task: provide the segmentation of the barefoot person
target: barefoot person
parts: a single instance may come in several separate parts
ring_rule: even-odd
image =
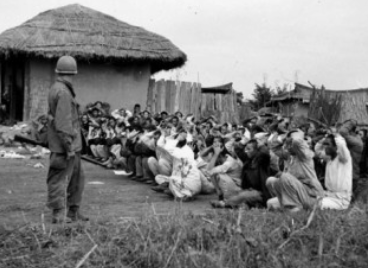
[[[79,220],[86,221],[89,219],[80,214],[79,209],[81,203],[84,186],[84,175],[81,164],[80,153],[82,149],[81,134],[81,130],[79,122],[78,106],[75,99],[75,94],[72,83],[74,75],[77,75],[77,65],[75,59],[69,56],[63,56],[58,60],[55,72],[57,73],[56,81],[51,87],[48,98],[49,108],[49,114],[48,143],[51,152],[50,159],[50,164],[47,178],[48,198],[47,205],[52,211],[52,222],[55,223],[75,221]],[[64,209],[68,209],[67,213],[64,213]]]

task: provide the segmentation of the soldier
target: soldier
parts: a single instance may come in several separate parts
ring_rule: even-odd
[[[47,205],[52,211],[52,223],[56,223],[76,221],[88,221],[89,219],[81,214],[79,210],[82,198],[82,194],[84,189],[84,175],[81,164],[80,153],[82,149],[81,134],[81,130],[79,120],[79,112],[78,105],[75,99],[75,94],[72,82],[74,77],[77,73],[77,65],[75,59],[70,56],[63,56],[58,60],[55,72],[57,75],[56,81],[52,86],[50,90],[48,99],[49,109],[48,145],[51,152],[50,159],[50,164],[47,179],[48,196]]]

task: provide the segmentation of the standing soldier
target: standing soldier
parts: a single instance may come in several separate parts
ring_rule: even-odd
[[[48,99],[49,111],[48,145],[51,152],[50,159],[50,164],[47,178],[48,196],[47,206],[52,210],[52,223],[56,223],[76,221],[88,221],[89,219],[80,214],[79,209],[81,203],[84,186],[84,175],[81,164],[80,153],[82,148],[81,135],[81,131],[79,121],[78,105],[75,99],[75,94],[72,83],[74,75],[77,75],[77,65],[75,59],[70,56],[62,56],[57,63],[56,70],[57,78],[50,90]]]

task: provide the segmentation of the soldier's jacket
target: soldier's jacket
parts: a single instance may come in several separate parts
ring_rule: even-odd
[[[51,88],[49,94],[48,100],[49,106],[49,110],[48,145],[51,152],[59,153],[78,152],[82,150],[81,133],[79,118],[79,109],[75,97],[74,89],[70,83],[61,79],[63,78],[58,78]]]

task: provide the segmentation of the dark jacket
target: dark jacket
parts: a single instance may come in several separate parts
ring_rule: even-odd
[[[362,140],[359,135],[354,135],[350,134],[351,131],[354,125],[353,121],[348,121],[340,128],[339,133],[343,136],[346,141],[346,143],[351,155],[353,164],[353,179],[359,179],[360,177],[360,164],[364,145]]]
[[[268,148],[265,146],[261,146],[258,150],[256,154],[253,158],[247,158],[244,162],[242,173],[242,183],[241,185],[242,189],[249,189],[251,188],[258,191],[262,193],[263,202],[265,205],[267,201],[271,196],[266,186],[266,181],[269,176],[270,178],[270,154]]]
[[[144,157],[142,158],[149,157],[154,157],[156,155],[155,152],[156,151],[151,150],[147,145],[142,142],[137,142],[135,145],[134,149],[134,153],[139,156]]]
[[[74,89],[70,83],[61,79],[63,78],[58,78],[51,88],[48,97],[49,109],[48,116],[49,114],[48,139],[48,145],[51,152],[59,153],[76,152],[80,152],[82,149],[81,134],[79,119],[78,105],[75,99]]]

